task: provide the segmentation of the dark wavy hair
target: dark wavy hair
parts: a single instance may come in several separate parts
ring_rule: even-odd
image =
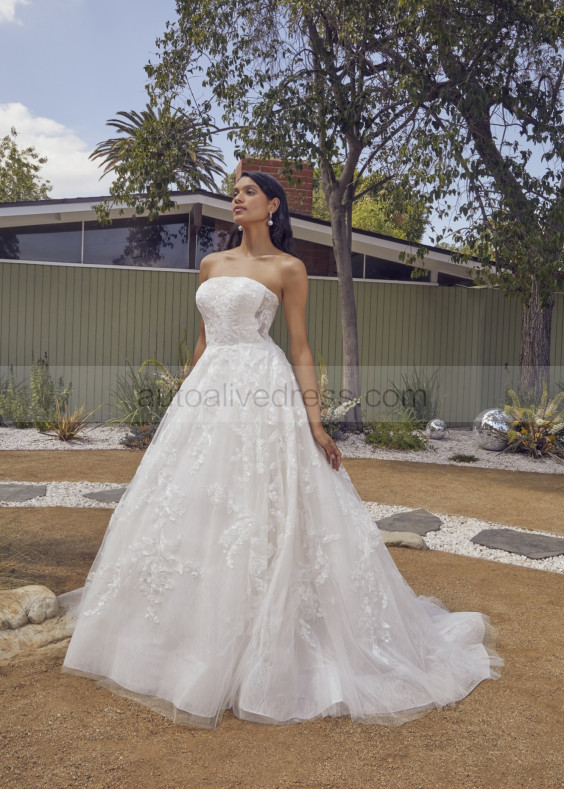
[[[293,247],[292,240],[293,236],[290,221],[288,204],[285,192],[281,184],[273,177],[265,173],[257,171],[242,171],[240,178],[246,176],[256,183],[269,200],[278,198],[280,202],[279,208],[272,215],[273,225],[269,227],[271,241],[275,247],[289,254],[293,254]],[[227,241],[226,249],[232,249],[241,245],[242,238],[242,231],[235,225]]]

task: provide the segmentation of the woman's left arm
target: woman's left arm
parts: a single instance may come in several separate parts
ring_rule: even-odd
[[[283,280],[283,306],[290,339],[290,357],[302,395],[313,437],[325,452],[327,460],[334,469],[338,470],[341,462],[341,454],[335,442],[324,429],[321,421],[320,400],[314,360],[307,338],[305,315],[308,290],[308,279],[304,263],[294,258],[291,263],[285,268]]]

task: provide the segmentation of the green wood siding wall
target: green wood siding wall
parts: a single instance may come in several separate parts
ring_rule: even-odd
[[[200,318],[194,302],[198,279],[198,272],[24,264],[0,262],[0,373],[5,376],[12,363],[20,380],[29,373],[30,362],[47,351],[53,375],[73,382],[73,407],[85,402],[89,409],[102,404],[94,419],[105,420],[112,416],[111,392],[129,362],[136,369],[145,359],[155,357],[168,365],[177,365],[177,346],[186,330],[189,350],[193,350],[198,335]],[[424,377],[439,369],[442,417],[452,424],[470,422],[479,410],[502,402],[507,376],[516,378],[519,354],[520,305],[489,288],[436,287],[411,284],[354,281],[357,307],[362,391],[372,405],[362,405],[367,420],[390,412],[394,399],[390,384],[402,385],[402,378],[417,369]],[[315,359],[319,350],[328,366],[331,386],[339,392],[341,379],[342,341],[337,281],[310,278],[307,312],[308,335]],[[564,294],[558,295],[553,319],[552,360],[555,381],[564,381]],[[287,352],[288,336],[282,309],[278,310],[271,333],[275,341]]]

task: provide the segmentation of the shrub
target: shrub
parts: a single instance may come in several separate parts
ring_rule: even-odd
[[[333,393],[329,386],[327,370],[322,355],[318,349],[318,386],[320,398],[320,403],[321,421],[328,434],[332,437],[337,436],[341,428],[341,422],[350,410],[360,403],[361,397],[346,401],[340,401],[333,397]]]
[[[86,429],[88,424],[88,418],[99,408],[99,406],[85,414],[85,404],[83,404],[77,409],[73,413],[69,413],[67,403],[61,404],[57,398],[55,402],[56,408],[56,419],[46,423],[45,434],[64,441],[68,441],[76,439],[80,433]],[[53,433],[47,433],[48,430]]]
[[[372,446],[388,449],[412,451],[417,451],[426,449],[427,445],[427,440],[420,432],[418,428],[417,423],[411,420],[406,420],[398,422],[380,422],[372,423],[367,426],[366,442]]]
[[[178,346],[179,370],[176,374],[170,372],[168,368],[156,359],[146,359],[136,373],[128,362],[129,374],[118,378],[116,387],[112,394],[114,398],[114,408],[117,412],[117,416],[107,421],[108,425],[114,424],[121,425],[125,424],[143,426],[158,424],[164,415],[175,394],[190,371],[191,355],[186,346],[186,331]],[[157,370],[151,371],[148,366],[154,366]]]
[[[524,407],[518,395],[512,389],[508,393],[512,403],[505,406],[505,412],[512,418],[513,422],[507,433],[507,445],[502,452],[522,452],[534,458],[551,457],[557,460],[564,458],[564,389],[549,400],[547,391],[546,382],[543,382],[543,389],[540,402],[529,407]]]
[[[155,373],[145,368],[136,372],[128,362],[129,374],[118,377],[116,387],[112,393],[114,400],[114,406],[117,416],[107,421],[107,425],[139,425],[158,424],[164,415],[170,402],[170,398],[163,399],[162,387],[159,387]]]
[[[143,450],[147,448],[152,440],[158,426],[154,424],[148,425],[133,425],[130,430],[119,442],[127,448]]]
[[[72,385],[65,386],[61,376],[55,386],[50,373],[47,353],[42,357],[32,363],[30,379],[30,417],[35,428],[41,432],[48,430],[51,424],[56,423],[61,409],[67,409]]]
[[[48,430],[49,424],[57,419],[56,401],[63,407],[67,406],[72,388],[71,382],[66,387],[61,376],[55,385],[50,374],[47,351],[43,356],[32,362],[29,386],[26,382],[17,383],[12,365],[10,369],[10,373],[6,382],[0,384],[0,409],[1,421],[19,428],[26,428],[32,425],[40,431]]]
[[[459,463],[474,463],[479,460],[476,456],[472,455],[459,453],[452,456],[447,459]]]
[[[390,381],[391,389],[397,398],[398,406],[397,410],[400,416],[412,421],[417,421],[425,425],[431,420],[439,416],[441,407],[445,398],[440,396],[439,377],[440,369],[436,368],[430,375],[419,369],[414,369],[408,374],[401,374],[402,387]]]
[[[15,377],[13,366],[10,366],[10,372],[7,381],[0,383],[0,420],[3,425],[12,425],[18,428],[25,428],[29,427],[29,420],[28,416],[29,408],[29,393],[24,383],[17,383]]]

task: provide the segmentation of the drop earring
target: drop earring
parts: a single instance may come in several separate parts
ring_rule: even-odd
[[[273,226],[274,223],[273,222],[272,216],[273,216],[272,212],[270,210],[269,215],[268,226]]]

